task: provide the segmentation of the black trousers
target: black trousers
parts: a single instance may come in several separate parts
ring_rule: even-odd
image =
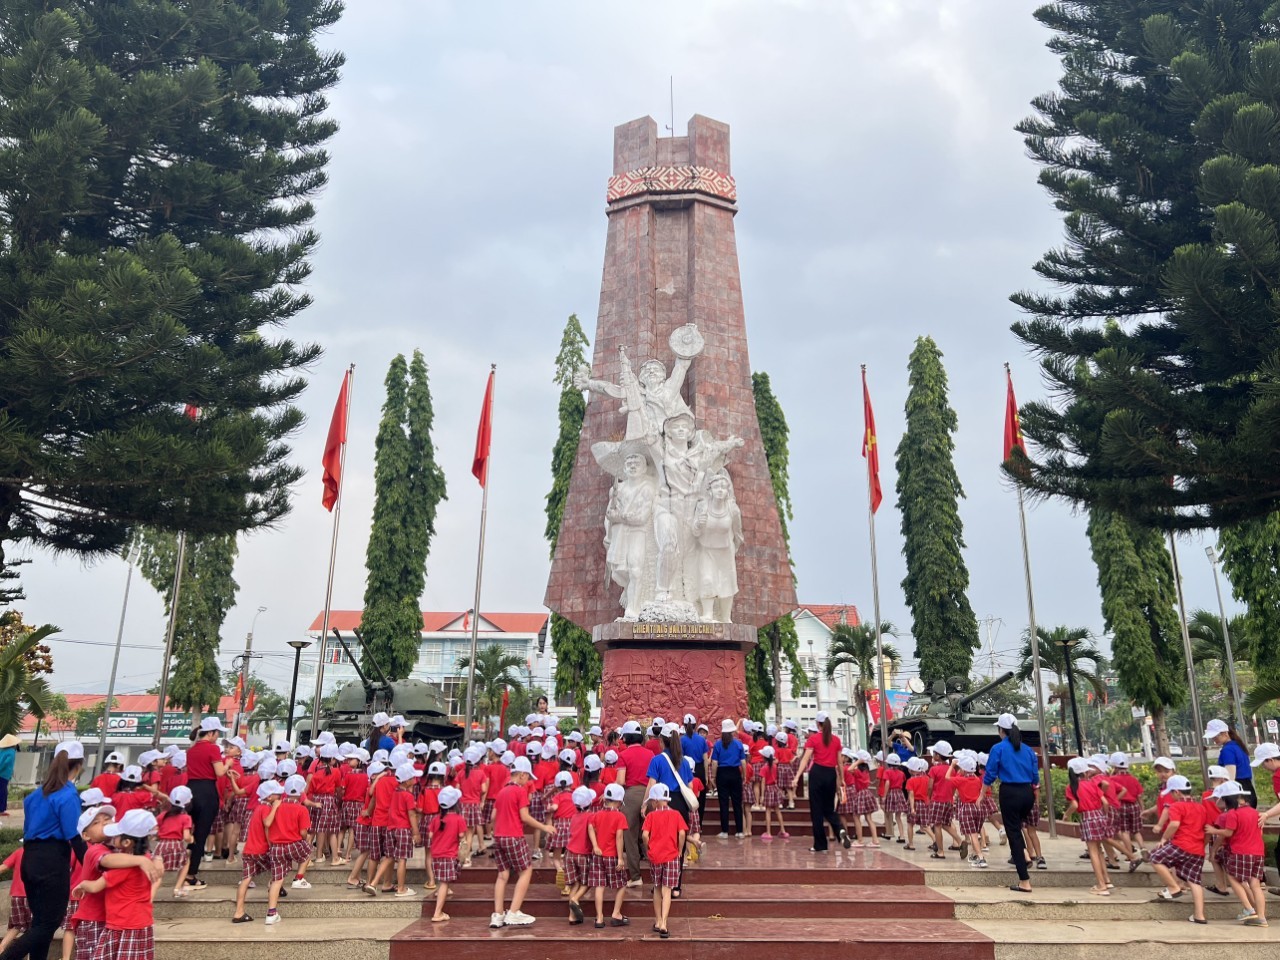
[[[810,808],[814,849],[820,851],[828,849],[828,843],[825,827],[829,823],[837,839],[844,829],[842,821],[836,810],[837,785],[835,768],[816,765],[809,767],[809,781]]]
[[[1025,821],[1029,816],[1035,802],[1034,787],[1031,783],[1010,783],[1000,782],[998,802],[1014,865],[1020,880],[1029,880],[1029,876],[1023,827]]]
[[[690,816],[690,811],[682,793],[678,789],[672,793],[669,807],[679,813],[685,823],[686,831],[685,845],[679,852],[678,860],[679,868],[677,884],[673,889],[679,891],[682,886],[685,854],[688,844],[688,831]]]
[[[196,878],[205,852],[206,844],[220,804],[215,780],[197,780],[187,782],[192,792],[191,814],[193,822],[193,841],[189,848],[190,862],[188,881]]]
[[[707,803],[708,801],[707,795],[708,791],[704,788],[698,798],[698,810],[700,820],[705,821]],[[699,761],[695,766],[694,774],[704,785],[708,783],[705,761]]]
[[[1248,802],[1254,809],[1258,809],[1258,800],[1252,777],[1238,780],[1248,798]]]
[[[729,833],[729,810],[732,803],[735,833],[743,833],[743,821],[742,776],[740,767],[732,767],[718,766],[716,772],[716,788],[718,793],[721,833]]]
[[[70,896],[70,843],[60,840],[31,840],[25,842],[21,870],[22,880],[26,887],[28,903],[32,916],[31,927],[13,942],[0,956],[0,960],[15,960],[26,957],[36,960],[47,960],[51,943],[58,927],[62,924]]]

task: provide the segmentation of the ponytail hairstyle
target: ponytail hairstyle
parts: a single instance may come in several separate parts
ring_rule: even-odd
[[[1230,740],[1238,745],[1247,755],[1248,749],[1232,722],[1228,721],[1227,726],[1227,732]]]
[[[730,731],[722,731],[720,738],[721,744],[726,748],[730,746],[734,738],[734,733]]]
[[[1233,810],[1238,809],[1240,803],[1241,795],[1232,795],[1220,798],[1223,802],[1228,810]]]
[[[1068,770],[1069,785],[1078,803],[1079,797],[1079,788],[1080,776],[1073,770]]]
[[[678,772],[681,769],[684,758],[681,739],[678,733],[674,732],[664,738],[665,751],[669,756],[673,765]]]
[[[775,757],[771,755],[765,759],[765,763],[771,768],[775,765]]]
[[[820,725],[823,742],[824,747],[830,745],[833,736],[830,718],[828,716]]]
[[[46,797],[60,790],[69,782],[74,782],[83,766],[83,760],[71,760],[66,752],[61,752],[55,756],[42,785],[42,792]]]
[[[1022,737],[1021,732],[1016,723],[1006,731],[1006,738],[1015,752],[1020,751],[1022,744]]]
[[[685,735],[692,738],[696,733],[696,724],[693,722],[686,722],[684,725]]]
[[[187,813],[186,808],[171,802],[168,810],[165,814],[166,817],[173,816],[178,816]]]

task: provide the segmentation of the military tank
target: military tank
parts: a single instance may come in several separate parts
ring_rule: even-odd
[[[984,696],[1015,677],[1013,672],[1007,672],[967,693],[968,680],[961,677],[953,677],[935,682],[930,689],[914,694],[903,708],[901,715],[887,724],[890,742],[898,732],[909,735],[912,748],[917,755],[923,755],[929,746],[943,739],[955,749],[965,748],[985,753],[1000,739],[995,723],[998,713],[982,700]],[[1034,718],[1018,716],[1018,724],[1024,742],[1031,746],[1040,746],[1040,733]],[[881,749],[881,729],[877,724],[870,732],[871,749],[873,753]]]
[[[462,742],[463,728],[450,721],[447,700],[440,685],[417,679],[387,680],[357,631],[356,636],[366,654],[365,664],[373,667],[378,679],[369,678],[360,668],[359,662],[338,632],[334,630],[334,634],[346,652],[359,678],[338,688],[333,709],[320,718],[320,729],[332,732],[337,740],[358,743],[368,737],[374,713],[381,712],[404,716],[406,723],[404,741],[440,740],[452,745]],[[294,726],[298,743],[310,743],[315,733],[309,717]]]

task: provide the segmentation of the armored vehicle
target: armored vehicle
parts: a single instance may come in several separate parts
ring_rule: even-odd
[[[966,693],[968,682],[965,678],[953,677],[935,682],[929,690],[915,694],[910,698],[899,716],[887,724],[891,743],[898,732],[907,734],[916,754],[923,755],[927,747],[943,739],[955,749],[965,748],[986,753],[1000,738],[994,723],[999,713],[983,700],[984,696],[1014,677],[1013,672],[1008,672]],[[1040,737],[1038,726],[1033,718],[1018,716],[1018,725],[1025,743],[1039,747]],[[880,729],[877,724],[870,732],[871,748],[873,753],[881,749]]]

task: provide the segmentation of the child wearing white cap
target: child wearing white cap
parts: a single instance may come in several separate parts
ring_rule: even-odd
[[[114,751],[107,755],[104,762],[103,772],[98,775],[91,780],[90,787],[100,789],[106,798],[112,798],[120,781],[120,774],[125,765],[123,755]]]
[[[591,888],[589,882],[589,869],[592,845],[588,829],[592,815],[591,808],[596,794],[587,786],[579,786],[571,794],[575,810],[570,822],[569,837],[564,856],[570,925],[581,925],[584,921],[584,914],[579,901]]]
[[[76,895],[105,893],[105,925],[94,951],[94,956],[114,960],[154,960],[153,909],[152,905],[153,879],[149,871],[141,867],[113,869],[94,880],[82,879],[75,888]],[[133,809],[118,821],[106,824],[102,831],[117,852],[145,857],[149,838],[157,828],[156,817],[145,810]]]
[[[257,804],[250,816],[249,823],[245,831],[245,840],[242,855],[242,870],[232,922],[237,923],[252,922],[253,918],[245,912],[245,899],[255,876],[271,871],[270,849],[268,833],[278,810],[284,789],[273,779],[266,779],[258,785],[255,798]]]
[[[192,800],[191,789],[180,785],[172,790],[169,797],[170,805],[167,811],[160,819],[153,854],[161,860],[166,870],[177,870],[173,895],[178,898],[185,897],[189,892],[185,884],[190,862],[189,847],[193,840],[193,822],[188,810]]]
[[[418,812],[418,826],[419,838],[424,851],[424,859],[427,876],[426,890],[430,892],[436,891],[437,885],[432,864],[432,847],[433,839],[432,828],[439,814],[439,796],[444,786],[447,773],[447,766],[442,761],[433,761],[426,769],[422,780],[417,782],[416,808]]]
[[[1248,805],[1250,795],[1238,781],[1228,780],[1216,787],[1213,796],[1216,808],[1206,824],[1206,833],[1213,837],[1218,851],[1214,858],[1216,869],[1219,864],[1243,909],[1236,918],[1246,925],[1264,927],[1269,926],[1266,918],[1265,863],[1261,823],[1254,809]]]
[[[437,884],[435,909],[431,920],[436,923],[448,921],[450,917],[444,910],[451,884],[457,883],[459,872],[459,854],[461,840],[466,831],[465,821],[458,811],[462,791],[452,786],[445,786],[440,790],[437,800],[438,810],[430,825],[432,844],[429,853],[430,870]]]
[[[772,823],[776,817],[778,824],[778,836],[783,839],[788,839],[781,815],[782,792],[779,786],[779,769],[776,759],[774,746],[767,745],[761,748],[760,781],[763,785],[761,798],[764,811],[764,831],[761,837],[762,841],[773,842]]]
[[[1111,823],[1107,799],[1099,783],[1093,781],[1093,777],[1097,770],[1085,758],[1075,757],[1068,762],[1069,783],[1064,793],[1069,804],[1064,814],[1064,820],[1078,811],[1080,815],[1080,837],[1085,842],[1095,879],[1095,884],[1089,892],[1097,896],[1110,896],[1113,885],[1107,878],[1103,843],[1111,837]]]
[[[269,890],[266,924],[273,925],[281,921],[277,906],[281,889],[288,873],[296,866],[296,871],[291,885],[292,889],[309,889],[311,885],[305,876],[311,859],[311,846],[306,837],[310,827],[310,814],[301,799],[306,789],[306,780],[295,774],[287,778],[284,784],[284,797],[268,830],[269,855],[271,870],[271,882]]]
[[[366,797],[358,816],[353,832],[353,845],[357,854],[352,864],[346,883],[347,889],[362,889],[371,882],[382,855],[382,847],[379,829],[373,825],[373,815],[375,804],[375,793],[381,780],[391,774],[382,761],[371,761],[365,771],[368,781],[365,789]],[[367,868],[367,877],[362,879],[362,871]]]
[[[553,793],[547,804],[546,816],[543,822],[549,824],[553,829],[547,841],[547,849],[552,856],[556,866],[556,883],[563,896],[568,896],[567,871],[564,857],[568,844],[572,819],[575,810],[571,795],[575,788],[572,771],[562,770],[556,773],[553,780]]]
[[[307,791],[303,800],[310,809],[313,822],[312,827],[316,834],[315,863],[323,863],[328,854],[333,866],[346,865],[349,861],[341,856],[340,845],[342,826],[341,808],[338,793],[343,778],[339,768],[340,752],[335,744],[326,743],[319,747],[319,758],[312,765],[307,776]]]
[[[77,824],[81,837],[88,844],[78,873],[73,875],[72,883],[77,889],[82,881],[93,881],[102,878],[104,871],[139,867],[148,873],[152,884],[158,883],[163,875],[163,865],[144,854],[140,856],[112,851],[107,845],[106,826],[113,822],[114,810],[109,804],[83,811]],[[77,908],[75,915],[64,928],[64,957],[68,950],[76,960],[91,960],[106,926],[106,889],[98,892],[86,892],[81,889],[76,895]],[[15,882],[20,886],[20,881],[15,876]]]
[[[502,756],[506,751],[507,744],[499,738],[492,741],[486,746],[487,756],[484,768],[488,786],[483,803],[484,839],[491,840],[493,836],[493,823],[497,796],[509,780],[510,770],[502,761]]]
[[[394,862],[396,877],[394,895],[399,898],[414,896],[415,892],[407,886],[407,861],[412,855],[419,814],[416,799],[412,791],[417,781],[423,775],[411,761],[406,761],[395,770],[396,790],[391,794],[386,816],[386,825],[382,835],[382,857],[372,882],[364,887],[364,892],[371,895],[377,895],[379,883],[388,876]]]
[[[672,890],[680,886],[681,865],[680,852],[684,847],[687,831],[683,817],[669,806],[670,792],[664,783],[655,783],[649,789],[647,798],[649,810],[642,824],[642,838],[651,867],[651,877],[654,888],[653,901],[655,920],[654,928],[662,939],[669,939],[668,922],[672,899]]]
[[[594,889],[596,913],[595,929],[603,929],[605,925],[603,908],[606,889],[614,891],[614,901],[609,926],[622,927],[630,924],[623,911],[627,881],[625,846],[625,836],[628,829],[627,819],[621,808],[626,793],[621,784],[611,783],[605,786],[602,809],[593,814],[588,826],[588,832],[592,847],[592,855],[588,871],[588,882]]]
[[[494,888],[494,910],[490,922],[490,928],[531,925],[536,918],[522,912],[521,908],[532,877],[532,864],[529,845],[525,835],[526,827],[551,834],[553,828],[534,819],[528,809],[528,786],[533,772],[527,757],[520,757],[512,765],[510,779],[501,789],[495,803],[493,856],[498,873]],[[504,912],[503,907],[507,886],[514,876],[515,882],[510,905]]]
[[[1175,774],[1169,777],[1162,792],[1169,799],[1156,829],[1161,834],[1162,844],[1151,853],[1150,861],[1166,888],[1157,895],[1160,899],[1170,901],[1180,898],[1190,886],[1195,910],[1190,921],[1201,924],[1206,923],[1202,879],[1205,845],[1206,812],[1202,803],[1193,798],[1191,784],[1185,776]]]
[[[459,780],[459,788],[462,794],[460,804],[461,812],[467,828],[463,843],[461,862],[463,868],[470,867],[473,855],[485,856],[484,831],[484,802],[488,796],[489,783],[486,770],[482,763],[483,748],[471,746],[464,753],[465,766]]]
[[[957,803],[957,817],[960,829],[969,847],[967,862],[972,867],[986,869],[988,865],[983,852],[982,832],[985,813],[981,804],[982,782],[976,775],[977,763],[974,757],[966,755],[952,760],[947,776],[954,789]]]

